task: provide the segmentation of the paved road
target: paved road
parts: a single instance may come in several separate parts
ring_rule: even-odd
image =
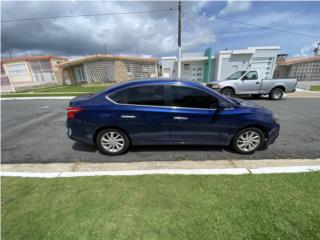
[[[271,145],[267,150],[257,152],[251,155],[242,155],[231,152],[228,148],[208,147],[193,147],[187,146],[171,147],[151,147],[149,146],[132,148],[127,154],[119,156],[106,156],[99,153],[95,147],[88,146],[74,142],[66,137],[65,132],[65,116],[64,107],[68,105],[68,100],[31,100],[25,101],[19,100],[1,101],[2,107],[2,114],[1,118],[2,126],[2,163],[35,163],[40,162],[44,163],[55,162],[75,162],[79,161],[88,162],[123,162],[157,160],[161,161],[180,160],[207,160],[242,159],[320,158],[320,136],[319,132],[320,126],[320,98],[288,98],[288,99],[276,102],[267,100],[254,100],[259,104],[263,105],[274,111],[274,113],[280,116],[281,129],[280,136],[275,144]]]

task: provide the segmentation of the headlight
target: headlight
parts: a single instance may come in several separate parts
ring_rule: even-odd
[[[220,85],[218,84],[212,84],[212,88],[220,88]]]
[[[275,123],[279,123],[279,117],[276,115],[272,115],[272,121]]]

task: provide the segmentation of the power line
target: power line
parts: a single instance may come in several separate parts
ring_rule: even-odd
[[[26,21],[45,20],[53,19],[66,18],[87,17],[105,16],[124,15],[139,14],[156,13],[161,12],[165,12],[169,11],[169,12],[177,10],[176,8],[170,8],[166,9],[162,9],[150,11],[142,11],[128,12],[110,13],[89,14],[73,15],[56,16],[46,17],[31,18],[17,19],[11,19],[3,20],[2,22],[6,23],[7,22],[17,22]]]
[[[202,14],[202,16],[208,17],[212,18],[211,17],[221,21],[224,21],[233,23],[245,25],[253,27],[266,29],[281,32],[296,35],[306,37],[319,39],[320,37],[320,36],[309,35],[309,34],[295,32],[282,29],[275,28],[262,25],[254,24],[243,22],[237,20],[224,18],[216,16],[210,16],[206,14]],[[199,14],[195,12],[190,12],[197,15],[199,15]]]

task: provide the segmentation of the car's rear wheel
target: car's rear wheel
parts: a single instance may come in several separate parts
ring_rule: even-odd
[[[122,131],[118,129],[111,128],[109,129],[105,129],[99,132],[96,139],[96,142],[101,152],[110,155],[117,155],[126,152],[130,144],[130,142],[128,136]]]
[[[275,88],[270,92],[269,97],[271,100],[278,100],[282,99],[283,95],[284,94],[283,89],[279,88]]]
[[[260,129],[252,127],[253,128],[247,128],[240,131],[235,135],[231,143],[232,148],[236,151],[243,154],[249,154],[254,152],[259,149],[264,143],[264,135],[262,131]]]
[[[233,95],[234,97],[234,93],[235,94],[233,89],[229,88],[225,88],[221,90],[220,93],[226,96],[232,97]]]

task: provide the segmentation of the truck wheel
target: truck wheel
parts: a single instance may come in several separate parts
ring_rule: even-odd
[[[278,100],[282,99],[283,95],[284,94],[283,89],[279,88],[274,88],[269,94],[269,99],[274,100]]]
[[[232,97],[233,95],[234,97],[234,90],[230,88],[225,88],[221,90],[220,93],[226,96]]]

